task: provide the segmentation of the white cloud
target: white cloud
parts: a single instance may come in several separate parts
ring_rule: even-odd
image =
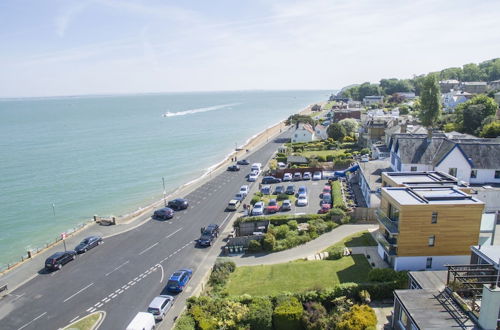
[[[55,20],[56,32],[59,37],[64,37],[67,29],[75,17],[79,14],[84,11],[84,9],[88,6],[90,2],[81,0],[83,1],[78,1],[74,2],[62,9],[58,16],[56,16]]]

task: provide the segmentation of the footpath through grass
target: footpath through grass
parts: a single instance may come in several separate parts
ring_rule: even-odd
[[[367,231],[363,231],[363,232],[356,233],[345,238],[341,241],[331,246],[324,250],[322,251],[327,251],[330,249],[339,247],[343,248],[344,247],[348,247],[373,246],[377,246],[377,242],[373,239],[372,235]]]
[[[353,282],[361,283],[368,282],[368,273],[371,269],[370,265],[363,255],[353,255],[336,260],[308,261],[298,261],[281,264],[237,267],[235,272],[231,274],[228,283],[226,287],[229,295],[236,295],[249,294],[253,296],[257,296],[278,294],[282,292],[299,292],[329,288],[332,288],[342,283]]]

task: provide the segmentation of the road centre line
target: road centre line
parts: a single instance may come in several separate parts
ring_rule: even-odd
[[[232,214],[228,214],[221,224],[222,225],[220,226],[221,228],[230,216]]]
[[[71,296],[65,299],[63,302],[66,302],[75,296],[91,286],[95,284],[94,283],[93,281],[92,283],[83,288]]]
[[[181,230],[182,230],[182,227],[180,228],[167,236],[164,238],[169,238]]]
[[[144,253],[148,251],[160,243],[158,242],[155,243],[138,254],[138,255],[142,255]]]
[[[122,264],[114,269],[110,272],[104,275],[106,276],[110,275],[110,274],[119,269],[125,265],[129,263],[129,260],[128,260]]]
[[[48,313],[46,312],[43,313],[31,321],[27,323],[18,329],[19,330],[23,329],[34,322],[35,321],[42,317],[46,314]]]

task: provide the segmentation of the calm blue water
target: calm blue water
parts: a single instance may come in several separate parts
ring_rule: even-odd
[[[247,139],[309,104],[328,99],[329,91],[289,91],[267,92],[246,92],[188,93],[95,97],[74,97],[14,100],[0,100],[0,266],[16,260],[29,249],[42,246],[64,232],[89,219],[94,215],[123,215],[161,198],[163,190],[162,177],[166,179],[167,191],[173,191],[177,187],[200,176],[212,165],[220,161],[234,149],[235,143],[242,145]]]

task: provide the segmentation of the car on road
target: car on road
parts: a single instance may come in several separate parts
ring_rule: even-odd
[[[242,201],[246,196],[246,195],[241,193],[237,193],[234,198],[236,200]]]
[[[264,176],[262,180],[262,184],[267,184],[280,183],[281,181],[282,180],[273,176]]]
[[[303,180],[311,180],[312,177],[311,172],[304,172],[303,175]]]
[[[179,198],[168,202],[167,206],[172,209],[175,210],[180,210],[187,209],[189,205],[189,204],[188,200],[180,198]]]
[[[303,194],[307,195],[307,187],[303,186],[300,186],[297,192],[297,195],[301,195]]]
[[[248,185],[244,185],[240,187],[240,193],[245,195],[246,196],[248,195],[249,191],[249,187]]]
[[[275,213],[279,211],[279,206],[276,200],[275,199],[271,199],[268,204],[266,209],[267,211],[267,213]]]
[[[155,319],[156,320],[161,321],[170,308],[172,307],[174,299],[172,296],[168,295],[161,295],[156,297],[155,297],[150,304],[147,311],[153,315]]]
[[[71,261],[76,259],[76,252],[72,250],[68,250],[64,252],[57,252],[52,255],[45,260],[45,266],[46,270],[58,270],[62,268],[62,266]]]
[[[321,180],[322,178],[322,173],[319,171],[317,171],[313,173],[312,181],[313,180]]]
[[[289,195],[294,195],[295,193],[295,187],[294,185],[291,185],[287,186],[285,193]]]
[[[264,214],[264,203],[262,202],[258,202],[256,203],[255,203],[252,209],[251,214],[253,216],[259,216]]]
[[[262,170],[262,164],[260,163],[254,163],[251,165],[251,169],[252,171],[255,170],[259,172]]]
[[[275,188],[274,194],[279,195],[279,194],[283,194],[285,191],[285,187],[282,185],[277,185]]]
[[[270,195],[271,193],[271,187],[268,185],[264,186],[262,186],[260,190],[261,193],[265,195]]]
[[[308,201],[307,196],[306,194],[300,194],[298,197],[296,202],[297,206],[306,206],[308,205]]]
[[[227,170],[230,171],[239,171],[240,169],[241,168],[237,165],[232,165],[228,167]]]
[[[292,181],[293,178],[291,173],[284,173],[283,178],[282,182],[283,180],[283,182]]]
[[[237,161],[237,165],[248,165],[250,164],[248,160],[245,159]]]
[[[241,202],[239,200],[233,199],[231,200],[230,200],[226,208],[227,211],[236,211],[239,206]]]
[[[295,172],[293,175],[293,181],[298,181],[302,180],[302,174],[299,172]]]
[[[173,217],[175,213],[173,209],[168,207],[165,207],[154,211],[156,212],[153,213],[153,218],[156,219],[164,219],[164,220],[173,218]]]
[[[150,313],[144,312],[140,312],[136,314],[136,315],[128,325],[125,330],[150,330],[155,329],[156,325],[154,316]]]
[[[253,182],[257,181],[257,180],[259,173],[256,171],[252,171],[248,176],[248,180],[249,182]]]
[[[77,254],[80,253],[84,253],[93,248],[103,243],[102,237],[98,236],[89,236],[81,241],[74,249]]]
[[[290,200],[285,200],[282,202],[281,209],[279,209],[283,212],[284,211],[290,211],[292,205]]]
[[[167,291],[174,292],[179,292],[183,291],[192,276],[192,270],[190,269],[182,269],[173,273],[170,277],[167,283],[166,287]]]
[[[211,246],[213,242],[217,237],[219,233],[219,226],[216,224],[211,224],[205,228],[201,228],[201,235],[197,242],[199,246]]]

